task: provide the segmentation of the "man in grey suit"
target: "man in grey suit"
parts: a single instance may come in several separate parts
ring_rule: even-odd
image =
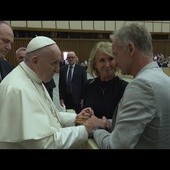
[[[134,148],[145,149],[165,149],[170,148],[170,79],[162,70],[155,61],[153,63],[153,54],[152,39],[150,33],[142,26],[135,24],[129,24],[131,25],[126,25],[112,35],[110,36],[112,40],[112,45],[113,53],[116,57],[116,60],[120,68],[124,74],[129,74],[133,76],[134,80],[129,83],[119,104],[118,103],[116,121],[112,122],[112,126],[107,128],[111,128],[114,129],[110,132],[100,128],[101,124],[98,118],[92,116],[89,120],[93,125],[93,135],[94,139],[100,148],[105,149],[130,149]]]
[[[83,95],[84,91],[84,87],[87,80],[87,73],[85,67],[77,63],[78,59],[78,58],[75,53],[76,52],[70,51],[67,55],[67,60],[69,64],[64,66],[60,68],[59,77],[59,96],[61,105],[64,106],[65,104],[66,109],[74,109],[76,113],[79,113],[82,109],[81,104],[82,106]],[[70,68],[71,66],[71,70]]]

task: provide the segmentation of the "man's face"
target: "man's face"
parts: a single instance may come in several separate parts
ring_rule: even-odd
[[[52,45],[49,50],[47,54],[47,56],[39,57],[36,59],[38,60],[36,68],[37,69],[37,73],[40,79],[45,83],[50,81],[55,73],[59,72],[60,66],[61,56],[61,52],[57,45]]]
[[[115,54],[115,59],[118,64],[118,65],[121,70],[122,74],[130,74],[131,67],[132,65],[132,61],[130,56],[128,52],[128,46],[127,46],[124,44],[120,43],[120,41],[116,39],[116,40],[113,41],[112,45],[112,49],[114,56]]]
[[[7,25],[2,23],[0,26],[0,59],[6,58],[5,57],[7,54],[11,49],[11,44],[14,40],[14,35],[12,29]]]
[[[24,60],[26,54],[26,50],[20,50],[16,56],[16,61],[17,59],[18,64]]]
[[[77,56],[73,54],[69,54],[68,53],[67,58],[68,63],[72,65],[76,63],[77,61]]]

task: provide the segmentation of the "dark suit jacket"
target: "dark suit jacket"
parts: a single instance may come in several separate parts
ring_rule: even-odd
[[[48,83],[43,83],[47,90],[52,100],[53,100],[53,90],[56,86],[56,85],[53,78],[52,77],[51,81],[47,82]]]
[[[74,70],[72,78],[72,92],[73,102],[76,104],[80,104],[80,103],[83,98],[85,84],[87,80],[87,75],[85,67],[80,65],[81,64],[75,64]],[[59,77],[59,91],[60,101],[61,99],[65,100],[67,97],[67,88],[66,83],[67,73],[68,65],[66,65],[60,68]]]
[[[7,74],[11,72],[14,68],[14,66],[9,63],[9,62],[3,59],[4,60],[0,60],[0,70],[2,79],[4,79]]]

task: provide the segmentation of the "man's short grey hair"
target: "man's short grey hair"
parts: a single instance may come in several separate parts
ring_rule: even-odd
[[[123,44],[121,45],[126,45],[131,42],[132,43],[133,43],[136,48],[145,54],[151,56],[153,56],[153,51],[152,38],[150,32],[143,26],[136,23],[133,23],[129,25],[125,25],[118,30],[113,33],[110,37],[112,40],[113,42],[116,38],[117,39]]]
[[[11,26],[7,23],[9,22],[4,21],[0,21],[0,26],[1,24],[5,24],[9,26]]]

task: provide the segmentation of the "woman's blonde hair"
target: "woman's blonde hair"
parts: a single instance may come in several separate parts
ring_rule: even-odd
[[[112,52],[112,43],[110,42],[99,42],[97,43],[96,43],[92,49],[89,57],[89,61],[88,70],[89,74],[94,77],[99,76],[99,73],[97,69],[95,68],[96,60],[98,57],[98,53],[101,52],[114,58],[114,56]]]

